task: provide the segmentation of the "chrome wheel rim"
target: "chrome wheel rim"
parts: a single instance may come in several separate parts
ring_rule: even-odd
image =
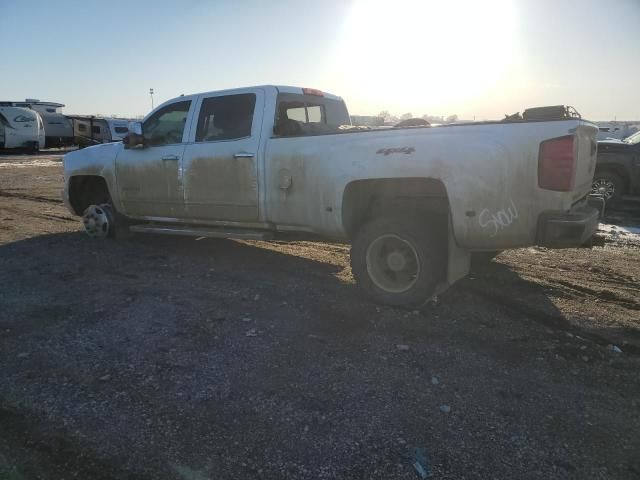
[[[366,253],[366,264],[369,277],[376,286],[387,293],[404,293],[413,287],[417,281],[420,273],[420,262],[417,252],[411,243],[394,234],[385,234],[375,239],[368,247]]]
[[[593,181],[592,188],[592,194],[601,196],[607,200],[611,199],[615,194],[615,185],[610,179],[604,178],[599,178]]]
[[[85,211],[83,215],[83,222],[86,233],[93,238],[104,238],[108,236],[110,225],[109,217],[105,209],[101,206],[91,205]]]

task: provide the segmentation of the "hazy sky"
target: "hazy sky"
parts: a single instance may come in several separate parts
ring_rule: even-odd
[[[149,87],[156,90],[156,103],[187,93],[270,83],[315,87],[343,96],[352,114],[376,114],[384,109],[396,114],[457,114],[463,118],[498,118],[530,106],[549,104],[573,104],[584,116],[595,120],[640,119],[640,0],[410,0],[234,1],[194,0],[144,1],[0,0],[0,100],[21,100],[27,97],[66,103],[65,113],[141,115],[150,111]]]

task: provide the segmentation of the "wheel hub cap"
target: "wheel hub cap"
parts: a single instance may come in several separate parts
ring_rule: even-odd
[[[103,207],[95,205],[90,205],[85,211],[83,215],[83,222],[86,233],[93,238],[104,238],[108,235],[110,226],[109,217],[106,211]]]
[[[395,272],[400,272],[406,267],[407,261],[405,257],[402,253],[397,251],[392,251],[387,257],[387,264],[390,269]]]
[[[601,178],[594,181],[592,187],[592,193],[599,195],[603,197],[607,200],[611,199],[615,193],[615,187],[614,183],[609,180],[605,178]]]
[[[377,287],[389,293],[402,293],[412,288],[417,281],[420,271],[420,262],[416,250],[410,242],[394,234],[385,234],[375,239],[367,249],[366,256],[367,270],[370,278]]]

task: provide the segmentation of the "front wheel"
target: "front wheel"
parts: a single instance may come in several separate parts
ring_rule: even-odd
[[[108,238],[112,239],[125,237],[128,229],[123,217],[117,213],[111,204],[106,203],[98,205],[91,205],[84,210],[83,217],[83,222],[86,233],[93,238],[104,239]]]
[[[352,272],[357,283],[367,296],[376,302],[389,305],[409,307],[419,307],[426,303],[433,295],[438,281],[443,273],[443,261],[447,253],[423,218],[414,218],[401,221],[389,218],[379,218],[365,225],[356,235],[351,248],[351,260]]]

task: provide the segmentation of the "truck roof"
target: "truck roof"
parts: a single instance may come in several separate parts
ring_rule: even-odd
[[[302,87],[286,86],[282,85],[278,86],[274,85],[273,87],[277,89],[281,93],[305,94],[304,90],[307,89]],[[335,100],[343,100],[340,96],[335,95],[328,92],[322,91],[315,89],[310,90],[316,90],[319,92],[321,92],[323,97],[328,98]]]
[[[306,87],[300,87],[281,85],[266,84],[264,85],[248,86],[229,89],[216,90],[194,93],[186,95],[181,95],[181,97],[191,97],[208,94],[219,93],[225,93],[230,94],[235,91],[239,91],[262,88],[265,89],[274,89],[279,93],[290,93],[303,95],[305,93]],[[317,92],[321,92],[323,97],[329,99],[342,101],[342,97],[313,88],[308,89]]]

